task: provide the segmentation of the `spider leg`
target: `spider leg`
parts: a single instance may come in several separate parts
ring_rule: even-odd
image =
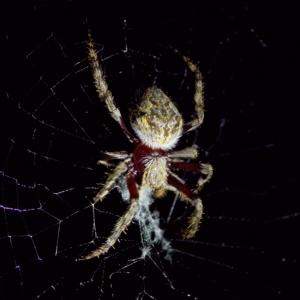
[[[197,158],[198,154],[198,152],[196,148],[192,147],[189,147],[181,150],[177,150],[169,151],[168,153],[168,157],[171,158],[181,158],[192,159]]]
[[[111,92],[108,88],[108,85],[105,79],[102,68],[99,62],[98,56],[96,51],[91,37],[91,33],[89,31],[88,35],[89,39],[87,44],[88,46],[88,57],[93,73],[95,87],[96,87],[100,100],[105,102],[106,106],[110,113],[113,119],[117,121],[124,133],[131,142],[135,144],[139,144],[139,139],[134,136],[127,128],[123,120],[120,112],[118,108],[116,108],[113,97]]]
[[[176,49],[173,49],[175,53],[179,54],[183,59],[184,61],[188,66],[190,70],[194,73],[195,79],[195,91],[194,96],[196,115],[197,113],[197,118],[187,123],[183,126],[183,133],[184,133],[188,132],[197,128],[202,124],[204,117],[204,97],[203,92],[204,86],[203,81],[203,77],[197,64],[193,62],[192,62],[190,58],[183,55]]]
[[[203,188],[204,184],[210,180],[213,174],[213,166],[212,168],[211,164],[200,164],[201,173],[207,177],[203,178],[202,177],[198,180],[197,187],[194,191],[194,193],[197,193]]]
[[[116,187],[116,181],[121,175],[127,171],[127,165],[131,158],[128,158],[118,164],[113,171],[108,177],[105,183],[101,189],[96,195],[93,199],[95,201],[93,202],[101,201],[105,198],[110,191]]]
[[[132,221],[133,218],[138,208],[138,199],[131,199],[130,205],[128,207],[126,211],[121,217],[115,225],[115,226],[111,234],[103,244],[97,249],[93,251],[89,254],[79,259],[80,260],[85,260],[90,259],[94,257],[98,257],[103,254],[104,254],[112,247],[113,247],[116,242],[123,231],[125,231]]]
[[[135,179],[133,172],[130,172],[127,177],[127,184],[129,191],[131,200],[129,205],[126,211],[120,218],[115,225],[110,235],[104,243],[97,249],[93,251],[89,254],[79,259],[80,260],[85,260],[90,259],[94,257],[98,257],[101,255],[106,253],[115,244],[122,232],[126,230],[126,229],[131,223],[138,209],[139,205],[139,195],[138,190],[136,186]]]
[[[195,172],[201,172],[201,169],[200,164],[196,163],[193,163],[180,160],[169,160],[168,163],[169,168],[176,170],[181,170]]]
[[[178,192],[182,197],[182,201],[183,200],[191,204],[195,209],[191,216],[189,218],[189,224],[186,229],[182,231],[183,238],[188,239],[192,238],[198,230],[201,223],[202,216],[203,212],[203,207],[202,200],[186,186],[182,180],[178,176],[173,173],[169,171],[168,174],[168,184],[167,189],[174,192]]]
[[[186,171],[199,172],[204,175],[206,176],[204,178],[200,177],[197,184],[197,188],[193,191],[195,194],[199,192],[202,188],[206,182],[208,182],[211,178],[213,174],[213,167],[209,164],[201,164],[193,163],[182,161],[177,161],[169,160],[168,164],[169,168],[176,170],[182,170]]]
[[[114,165],[108,162],[111,160],[123,160],[127,158],[129,156],[127,152],[125,151],[119,151],[117,152],[101,152],[100,156],[100,160],[97,161],[97,164],[102,164],[106,166],[111,166]]]

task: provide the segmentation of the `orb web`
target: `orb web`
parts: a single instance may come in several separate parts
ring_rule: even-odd
[[[171,299],[230,298],[251,299],[258,294],[275,299],[292,294],[293,282],[291,275],[299,264],[295,239],[299,222],[299,206],[295,201],[294,192],[299,179],[290,160],[294,154],[288,146],[286,119],[278,100],[289,92],[289,86],[279,85],[269,73],[274,69],[273,45],[268,42],[268,35],[254,19],[256,7],[239,6],[234,9],[217,4],[202,3],[201,10],[188,9],[182,17],[171,10],[170,15],[159,15],[152,28],[148,26],[147,19],[140,23],[132,16],[138,12],[132,6],[112,20],[96,20],[91,12],[73,4],[51,6],[45,2],[29,9],[28,13],[36,9],[33,23],[39,21],[46,29],[39,31],[33,26],[27,25],[25,34],[7,30],[5,49],[7,55],[5,96],[1,104],[1,219],[1,291],[3,299],[12,298],[85,299],[88,294],[90,299],[112,299]],[[196,237],[191,240],[183,240],[178,233],[185,226],[191,210],[172,193],[140,208],[141,218],[135,219],[114,249],[98,259],[80,262],[75,259],[99,246],[109,235],[115,223],[128,206],[116,189],[101,203],[93,204],[92,198],[110,170],[96,164],[100,151],[133,151],[132,146],[97,98],[87,57],[86,43],[88,27],[92,30],[93,37],[104,67],[108,83],[125,120],[129,124],[128,110],[133,107],[144,89],[155,84],[162,88],[176,104],[187,122],[193,117],[193,76],[182,61],[169,48],[170,44],[199,63],[205,82],[205,120],[200,129],[183,136],[177,148],[192,146],[198,147],[201,161],[211,163],[215,170],[214,176],[201,192],[205,213],[201,227]],[[192,188],[198,178],[194,174],[178,172]],[[150,232],[148,236],[140,229],[152,222],[157,233]],[[63,22],[48,21],[54,15]],[[284,280],[278,274],[282,272],[288,275]],[[291,109],[290,103],[286,101],[286,110]],[[42,21],[44,13],[49,16]]]

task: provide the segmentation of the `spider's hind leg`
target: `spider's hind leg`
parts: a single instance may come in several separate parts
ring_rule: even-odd
[[[173,49],[174,52],[181,56],[184,61],[188,66],[190,70],[194,73],[195,79],[195,91],[194,95],[195,109],[197,116],[195,119],[185,124],[183,128],[183,133],[184,133],[188,132],[197,128],[203,123],[205,109],[204,111],[204,97],[203,92],[204,88],[203,77],[198,65],[198,64],[193,62],[190,58],[183,55],[176,49]]]
[[[116,107],[113,96],[111,92],[108,88],[108,84],[107,83],[103,72],[102,67],[99,61],[97,52],[93,43],[90,30],[88,36],[89,38],[87,43],[88,49],[88,58],[90,62],[90,65],[92,69],[94,80],[94,84],[98,93],[98,96],[101,101],[104,102],[113,119],[117,121],[124,133],[128,137],[129,141],[137,145],[139,143],[139,139],[133,134],[128,130],[124,122],[119,109]]]

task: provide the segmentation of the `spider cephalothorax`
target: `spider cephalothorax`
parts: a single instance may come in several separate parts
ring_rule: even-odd
[[[96,87],[100,100],[104,102],[111,115],[118,123],[129,140],[135,144],[135,149],[130,155],[124,151],[116,152],[103,152],[103,158],[97,162],[106,165],[111,165],[110,160],[122,160],[114,168],[113,172],[109,175],[103,186],[94,198],[95,202],[103,200],[111,190],[117,187],[117,181],[121,178],[125,178],[125,184],[129,194],[129,204],[125,213],[117,222],[111,234],[100,247],[80,259],[89,259],[106,253],[116,242],[121,234],[131,223],[139,207],[139,197],[143,190],[152,191],[152,196],[156,198],[164,195],[166,191],[172,191],[178,193],[183,200],[191,204],[195,209],[189,219],[189,225],[182,233],[184,238],[190,238],[194,236],[198,229],[201,221],[203,210],[202,200],[196,194],[212,176],[213,170],[210,164],[194,163],[188,162],[183,159],[195,159],[198,154],[196,149],[192,147],[179,150],[173,150],[182,134],[199,127],[203,121],[204,113],[203,85],[200,70],[189,58],[182,56],[184,60],[195,75],[195,92],[194,99],[197,118],[184,124],[183,119],[177,108],[161,89],[155,86],[148,88],[143,95],[139,104],[131,116],[131,124],[136,136],[129,131],[124,123],[119,109],[115,105],[112,94],[109,90],[90,35],[88,45],[90,63],[92,68]],[[202,175],[198,181],[197,188],[193,191],[171,170],[180,170],[197,172]]]

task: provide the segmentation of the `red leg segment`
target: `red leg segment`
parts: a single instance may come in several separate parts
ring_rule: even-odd
[[[190,199],[192,199],[196,198],[196,196],[187,186],[174,176],[172,174],[168,173],[168,183],[173,186],[180,192],[185,195]]]
[[[184,162],[177,162],[169,161],[169,163],[168,164],[171,169],[177,170],[181,170],[195,172],[200,172],[201,170],[200,164],[196,163]]]
[[[135,177],[133,173],[134,172],[130,172],[127,176],[127,186],[129,191],[130,197],[130,199],[138,199],[139,197],[139,193],[136,184]]]
[[[130,141],[131,142],[135,144],[136,145],[138,145],[140,142],[140,140],[133,134],[128,130],[121,116],[119,123],[120,126],[126,136]]]

